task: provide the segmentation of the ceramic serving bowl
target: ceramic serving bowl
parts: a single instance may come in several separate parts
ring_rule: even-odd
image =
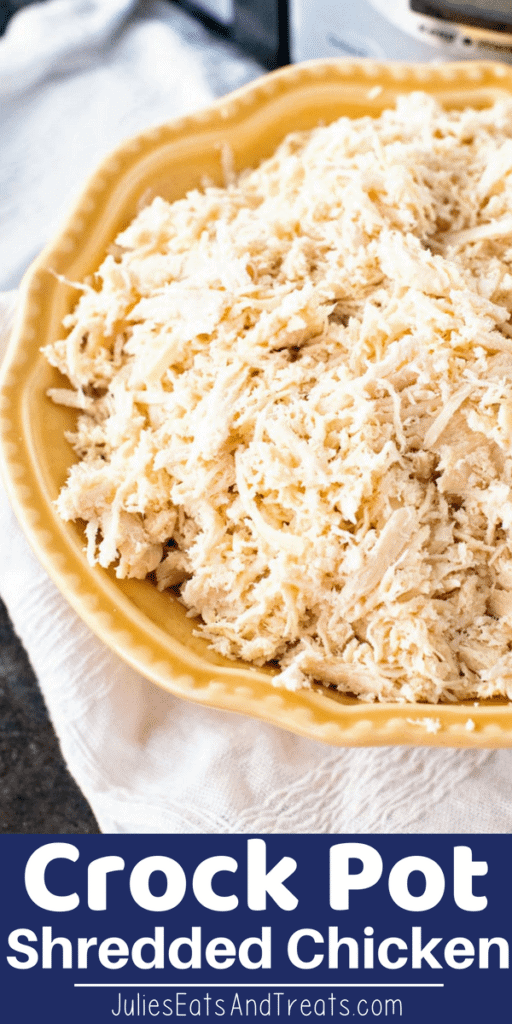
[[[194,625],[172,593],[159,593],[149,581],[117,580],[113,573],[87,564],[81,525],[61,522],[53,505],[74,455],[63,434],[74,425],[75,412],[53,404],[46,396],[47,388],[62,385],[62,379],[40,354],[40,348],[62,334],[62,319],[77,302],[77,291],[55,275],[77,282],[96,270],[117,234],[129,224],[142,204],[157,194],[172,202],[207,177],[223,184],[222,148],[229,143],[237,170],[253,166],[271,154],[288,131],[311,128],[344,115],[378,114],[402,92],[420,89],[437,96],[446,106],[487,105],[499,96],[512,94],[512,68],[501,64],[465,62],[437,65],[320,60],[281,69],[248,85],[198,113],[144,132],[120,146],[96,171],[57,237],[44,249],[23,280],[17,320],[2,373],[1,456],[6,486],[17,516],[37,556],[75,611],[108,646],[140,673],[172,693],[203,704],[248,714],[307,737],[338,745],[429,744],[441,746],[502,747],[512,746],[512,705],[501,701],[435,706],[426,705],[366,704],[320,687],[295,693],[272,687],[272,672],[222,658],[193,634]]]

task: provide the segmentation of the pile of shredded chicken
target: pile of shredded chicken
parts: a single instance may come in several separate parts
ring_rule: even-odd
[[[48,360],[68,377],[72,387],[52,389],[51,398],[80,410],[76,431],[69,437],[79,457],[57,501],[63,519],[85,520],[89,562],[117,566],[118,577],[153,575],[159,588],[176,587],[190,614],[202,617],[198,631],[218,653],[257,664],[278,662],[276,684],[294,689],[320,682],[366,701],[450,701],[512,694],[512,292],[512,101],[500,100],[490,109],[445,112],[431,97],[416,92],[377,118],[345,119],[310,132],[290,134],[270,159],[221,188],[207,186],[170,205],[158,197],[124,231],[65,322],[68,336],[45,349]]]

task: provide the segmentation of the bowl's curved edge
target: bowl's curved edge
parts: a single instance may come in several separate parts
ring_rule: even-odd
[[[129,621],[122,609],[112,608],[102,581],[102,570],[93,569],[66,548],[53,511],[43,501],[36,469],[26,448],[19,382],[28,363],[37,356],[37,323],[41,312],[49,267],[55,270],[69,258],[101,201],[106,202],[112,182],[130,171],[150,150],[198,131],[236,124],[260,105],[270,104],[277,96],[323,80],[349,83],[375,92],[375,86],[396,92],[417,87],[443,93],[500,88],[512,93],[512,67],[490,62],[468,62],[434,65],[328,59],[279,69],[219,100],[206,109],[143,132],[124,143],[106,157],[89,180],[57,237],[47,245],[23,279],[15,325],[0,377],[0,462],[9,498],[33,550],[71,606],[101,640],[134,669],[171,693],[212,707],[247,714],[300,735],[334,745],[349,746],[408,744],[482,748],[512,746],[512,705],[493,704],[445,706],[337,703],[322,689],[292,693],[274,688],[268,675],[251,667],[219,669],[204,662],[202,667],[188,663],[179,649],[170,650],[144,623],[140,612]]]

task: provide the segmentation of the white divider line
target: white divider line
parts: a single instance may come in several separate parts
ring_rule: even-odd
[[[130,987],[142,989],[153,988],[174,988],[178,989],[197,988],[221,988],[225,989],[256,988],[274,989],[279,988],[413,988],[443,988],[445,983],[341,983],[337,982],[329,983],[247,983],[197,983],[193,982],[173,983],[147,983],[142,981],[138,983],[74,983],[74,987],[81,988],[114,988],[118,989]]]

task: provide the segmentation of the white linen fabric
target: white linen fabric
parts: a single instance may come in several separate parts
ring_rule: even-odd
[[[367,833],[512,832],[511,752],[402,748],[339,749],[302,739],[251,719],[197,706],[167,694],[132,671],[91,633],[66,603],[31,552],[2,491],[0,495],[0,591],[39,680],[67,765],[90,803],[104,833],[265,833],[280,832]],[[202,29],[171,4],[149,2],[137,6],[127,0],[47,0],[17,14],[0,44],[0,91],[3,146],[0,158],[0,286],[6,289],[17,286],[21,272],[56,227],[68,203],[98,159],[120,139],[141,128],[198,107],[261,72],[257,65]],[[4,352],[17,295],[13,289],[0,295],[0,354]]]

